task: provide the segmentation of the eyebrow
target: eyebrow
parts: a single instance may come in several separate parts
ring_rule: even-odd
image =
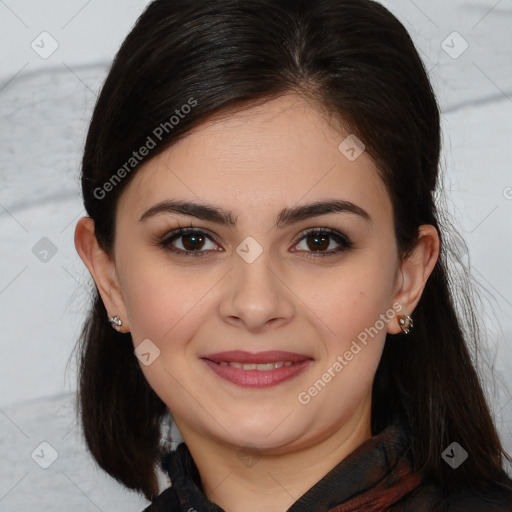
[[[372,219],[366,210],[349,201],[334,199],[333,200],[321,201],[316,202],[291,208],[285,208],[281,210],[276,218],[275,227],[282,227],[288,226],[308,218],[333,213],[347,213],[356,215],[368,222],[372,224]],[[195,217],[204,220],[231,227],[236,226],[238,216],[235,216],[231,210],[224,210],[216,206],[186,201],[180,201],[166,200],[153,206],[141,215],[139,221],[143,221],[147,219],[161,214],[170,213],[176,213]]]

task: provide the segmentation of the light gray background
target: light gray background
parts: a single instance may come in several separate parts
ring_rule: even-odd
[[[88,297],[86,272],[73,247],[73,229],[83,212],[78,185],[78,173],[84,138],[94,101],[116,50],[147,2],[140,0],[44,0],[0,0],[0,393],[0,511],[40,510],[125,511],[140,511],[146,503],[98,471],[83,446],[73,416],[74,364],[65,369],[83,320]],[[495,369],[495,381],[485,378],[501,434],[508,450],[512,452],[512,276],[510,270],[512,259],[512,0],[433,0],[399,0],[383,2],[406,24],[430,72],[443,112],[444,145],[443,160],[446,204],[469,247],[469,255],[459,246],[464,261],[470,261],[473,275],[487,289],[480,312],[488,332],[487,359]],[[58,44],[56,52],[44,59],[31,47],[32,41],[40,53]],[[50,463],[57,457],[47,470],[39,466]]]

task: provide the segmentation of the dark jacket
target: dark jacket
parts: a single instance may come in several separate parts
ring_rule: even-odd
[[[483,497],[470,490],[462,491],[443,497],[437,486],[426,483],[421,475],[412,471],[407,439],[403,430],[397,425],[392,425],[362,444],[297,500],[286,512],[485,512],[512,512],[512,492],[498,485]],[[182,442],[164,465],[171,479],[172,486],[160,494],[143,512],[225,512],[217,505],[209,501],[201,489],[199,474],[186,445]],[[512,485],[512,481],[504,474],[504,478]]]

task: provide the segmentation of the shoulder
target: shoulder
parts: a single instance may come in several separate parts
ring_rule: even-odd
[[[512,512],[512,486],[508,489],[498,484],[483,491],[470,488],[461,489],[444,495],[437,486],[429,485],[419,487],[409,495],[402,503],[397,503],[396,511],[411,512],[425,511],[434,512]]]
[[[178,512],[182,511],[180,504],[179,499],[175,491],[172,487],[169,487],[152,500],[151,504],[147,507],[141,512]]]
[[[453,493],[446,498],[446,504],[448,512],[500,512],[512,512],[512,489],[507,489],[500,486],[496,486],[485,492],[477,491],[470,489],[466,489]]]

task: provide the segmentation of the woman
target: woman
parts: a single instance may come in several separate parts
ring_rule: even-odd
[[[87,216],[78,222],[74,244],[96,283],[96,299],[82,333],[79,396],[82,423],[88,447],[99,464],[120,482],[153,500],[147,510],[286,511],[371,511],[512,510],[512,483],[502,468],[503,450],[468,350],[474,318],[469,294],[463,318],[455,310],[446,267],[447,251],[434,199],[438,177],[440,138],[438,106],[423,65],[405,28],[382,6],[369,0],[209,0],[158,0],[150,4],[121,46],[99,97],[87,137],[82,169],[82,186]],[[170,414],[184,441],[171,453],[164,434]],[[156,468],[161,461],[173,485],[159,495]]]

